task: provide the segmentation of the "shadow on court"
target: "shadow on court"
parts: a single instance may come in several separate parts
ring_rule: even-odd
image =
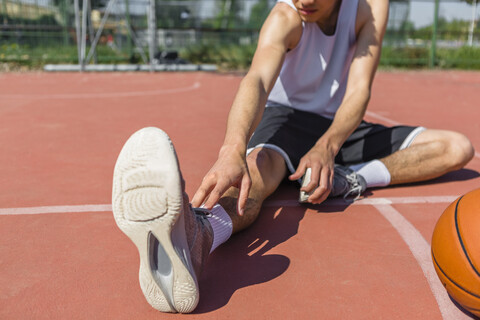
[[[218,248],[210,257],[200,279],[200,303],[194,313],[199,314],[214,311],[226,305],[237,290],[253,285],[269,282],[285,273],[291,262],[290,257],[269,252],[275,247],[293,237],[298,233],[299,225],[304,217],[307,210],[314,210],[320,213],[335,213],[342,212],[348,207],[350,203],[343,205],[326,206],[318,205],[303,205],[283,207],[277,206],[271,206],[263,207],[257,220],[247,229],[235,235],[226,243]],[[298,186],[292,183],[284,183],[266,202],[278,200],[292,200],[298,197]]]
[[[469,169],[464,168],[459,170],[448,173],[440,177],[430,181],[425,182],[422,184],[427,184],[442,183],[458,181],[466,181],[474,179],[480,177],[480,173],[477,171]]]
[[[280,276],[287,270],[290,264],[290,258],[279,254],[269,253],[272,249],[296,235],[298,231],[299,225],[305,214],[306,209],[300,206],[287,208],[271,207],[263,208],[257,220],[251,227],[235,235],[226,243],[218,248],[211,256],[200,280],[200,303],[194,313],[206,313],[220,308],[226,305],[237,290],[245,287],[270,281]]]
[[[467,316],[473,319],[474,320],[480,320],[480,317],[478,317],[466,309],[455,300],[449,295],[449,297],[452,303],[462,312]]]
[[[351,203],[346,201],[345,204],[331,204],[327,206],[306,204],[302,205],[285,207],[275,206],[268,206],[263,208],[256,222],[249,228],[233,236],[228,242],[217,249],[211,256],[200,280],[200,303],[194,313],[200,314],[214,311],[226,305],[237,290],[253,285],[269,282],[285,273],[291,262],[290,258],[284,255],[270,253],[272,249],[291,238],[297,234],[300,222],[304,218],[306,210],[313,210],[319,213],[337,213],[345,211]],[[415,185],[427,185],[470,180],[480,177],[479,172],[469,169],[462,169],[432,180]],[[296,200],[298,195],[298,186],[293,183],[284,183],[266,202],[274,203],[278,200]],[[374,194],[368,189],[364,196],[368,198]],[[409,185],[395,186],[404,187]]]

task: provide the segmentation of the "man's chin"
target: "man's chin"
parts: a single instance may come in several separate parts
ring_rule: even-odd
[[[317,22],[315,21],[319,20],[311,16],[306,16],[299,14],[300,17],[302,21],[312,23]]]

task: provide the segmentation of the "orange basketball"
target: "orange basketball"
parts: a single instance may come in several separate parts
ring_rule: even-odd
[[[448,206],[438,221],[434,229],[431,248],[432,248],[432,256],[435,269],[440,279],[450,296],[467,310],[477,316],[480,316],[480,188],[468,193],[456,200]]]

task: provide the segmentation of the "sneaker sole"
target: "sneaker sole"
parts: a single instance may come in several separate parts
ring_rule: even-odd
[[[140,257],[139,278],[140,286],[146,299],[153,308],[163,312],[176,312],[189,313],[197,306],[199,298],[198,284],[192,265],[184,226],[183,205],[183,191],[181,185],[181,175],[174,147],[166,133],[156,128],[144,128],[133,134],[126,142],[119,156],[114,170],[112,200],[113,214],[118,227],[131,239],[138,249]]]

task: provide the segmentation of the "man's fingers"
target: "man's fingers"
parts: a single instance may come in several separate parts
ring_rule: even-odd
[[[212,191],[215,186],[215,184],[210,183],[206,183],[204,180],[192,199],[191,203],[193,207],[199,207],[204,203],[207,198],[209,193]]]
[[[207,194],[207,198],[204,204],[203,205],[206,209],[210,209],[214,207],[213,206],[217,204],[219,200],[223,195],[230,187],[234,185],[231,180],[230,180],[224,178],[217,180],[213,189]]]
[[[331,174],[329,169],[324,169],[326,170],[322,170],[322,172],[319,178],[319,185],[315,191],[310,195],[309,200],[313,203],[318,204],[324,201],[328,196],[331,190]]]
[[[208,196],[208,197],[203,205],[204,208],[209,210],[213,208],[213,206],[217,204],[219,202],[218,201],[225,191],[225,190],[222,191],[217,185],[210,193]]]
[[[320,174],[319,169],[320,168],[314,167],[310,169],[310,180],[308,184],[302,188],[301,189],[301,190],[309,193],[314,191],[319,185]]]
[[[239,195],[237,203],[237,211],[240,216],[244,216],[245,208],[247,203],[248,197],[252,182],[251,181],[250,177],[246,174],[242,179],[241,184],[239,190]]]
[[[296,171],[293,174],[289,176],[289,179],[293,181],[293,180],[297,180],[301,178],[305,174],[306,166],[303,162],[300,162],[299,166],[298,166]]]

